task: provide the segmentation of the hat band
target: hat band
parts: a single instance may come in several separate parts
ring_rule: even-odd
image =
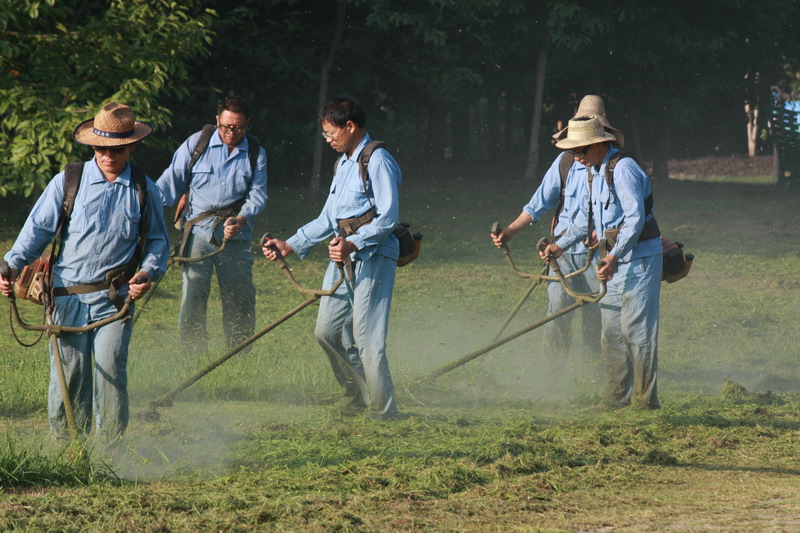
[[[135,132],[135,128],[130,130],[126,132],[109,132],[97,129],[93,127],[92,131],[95,135],[103,137],[112,138],[127,138],[132,136]]]

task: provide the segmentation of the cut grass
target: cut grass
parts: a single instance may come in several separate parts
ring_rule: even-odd
[[[774,197],[768,188],[726,183],[655,182],[656,213],[665,236],[683,241],[697,257],[691,276],[675,285],[662,285],[659,376],[662,411],[602,410],[603,373],[598,360],[579,353],[549,354],[540,346],[541,330],[533,332],[423,387],[410,382],[488,342],[527,284],[512,275],[488,237],[490,222],[513,220],[532,189],[499,177],[492,183],[442,178],[431,172],[422,184],[407,176],[403,191],[403,215],[425,234],[422,257],[398,273],[390,327],[389,356],[404,420],[389,425],[342,417],[335,407],[340,391],[313,336],[316,307],[304,311],[180,395],[172,408],[161,408],[162,421],[154,425],[133,419],[122,447],[111,457],[96,449],[89,463],[73,466],[58,445],[45,440],[48,361],[44,345],[23,351],[7,336],[0,337],[0,427],[8,439],[0,514],[0,529],[97,530],[203,530],[404,531],[416,529],[457,531],[568,530],[662,531],[666,529],[797,529],[800,512],[796,447],[800,431],[797,315],[800,271],[795,239],[800,228],[794,198]],[[214,292],[208,306],[212,348],[205,354],[182,353],[176,336],[181,274],[170,271],[134,333],[129,369],[133,413],[223,352],[218,296]],[[284,238],[316,212],[322,202],[292,189],[270,190],[270,206],[257,227]],[[259,326],[271,322],[301,300],[274,266],[258,257],[254,270]],[[305,286],[318,287],[326,262],[322,245],[305,261],[289,259],[297,279]],[[518,266],[539,269],[531,251],[544,226],[535,226],[509,243]],[[545,291],[536,291],[508,331],[541,318],[546,302]],[[102,469],[106,463],[122,481],[118,483]],[[5,248],[13,236],[6,228]]]

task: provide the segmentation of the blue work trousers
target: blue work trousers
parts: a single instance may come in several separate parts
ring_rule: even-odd
[[[210,292],[212,270],[216,272],[221,297],[223,329],[228,348],[232,347],[253,335],[255,324],[255,290],[252,280],[252,267],[254,260],[249,241],[243,240],[230,240],[222,252],[200,262],[185,264],[183,274],[183,296],[179,319],[179,326],[181,339],[185,346],[197,351],[206,350],[208,337],[206,322],[208,300]],[[192,235],[189,240],[188,250],[191,257],[199,257],[210,253],[218,249],[218,245]]]
[[[575,313],[574,311],[545,324],[544,332],[545,344],[553,356],[565,356],[569,354],[572,338],[572,319]],[[596,304],[586,304],[580,308],[582,325],[582,346],[586,354],[599,354],[601,325],[600,310]],[[548,284],[548,294],[549,298],[548,315],[551,315],[575,303],[574,299],[567,294],[560,282],[551,280]],[[599,283],[593,264],[588,269],[583,273],[567,280],[570,287],[575,293],[593,293],[599,291]],[[557,260],[562,273],[566,275],[578,270],[585,265],[587,253],[580,254],[564,254]],[[549,275],[554,275],[551,269]]]
[[[108,439],[113,439],[123,434],[128,424],[129,412],[129,402],[127,388],[127,373],[128,347],[131,335],[130,319],[123,321],[117,321],[84,333],[62,333],[57,339],[74,418],[79,433],[86,435],[91,430],[91,418],[94,413],[96,434]],[[56,438],[70,439],[66,421],[65,409],[51,341],[50,348],[50,371],[48,413],[51,430]],[[89,317],[89,323],[95,322],[109,315],[107,302],[102,304],[86,304],[79,301],[77,296],[67,296],[56,299],[71,298],[69,315],[74,316],[78,314]],[[58,301],[54,321],[58,324],[61,319],[58,312]]]
[[[353,262],[353,279],[346,279],[333,295],[322,297],[315,332],[315,336],[328,357],[336,379],[345,388],[345,397],[370,408],[370,416],[377,418],[389,418],[396,415],[396,407],[393,384],[386,354],[386,342],[392,293],[396,270],[396,260],[376,254],[367,260]],[[326,272],[322,287],[327,290],[333,287],[339,277],[339,271],[332,262]]]
[[[607,292],[600,304],[602,320],[602,336],[601,345],[607,376],[607,403],[614,408],[630,404],[633,396],[642,407],[659,408],[657,390],[657,347],[660,289],[663,265],[662,254],[658,254],[618,263],[613,279],[607,282]]]

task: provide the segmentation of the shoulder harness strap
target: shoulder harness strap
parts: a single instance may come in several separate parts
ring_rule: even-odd
[[[652,192],[644,201],[645,216],[650,215],[650,220],[646,220],[639,238],[639,241],[660,236],[660,231],[652,211],[654,201]],[[637,158],[631,152],[618,152],[610,158],[605,170],[605,181],[609,188],[612,186],[614,179],[614,170],[618,162],[625,158],[631,158],[639,165]],[[607,201],[606,208],[611,199],[610,195]]]

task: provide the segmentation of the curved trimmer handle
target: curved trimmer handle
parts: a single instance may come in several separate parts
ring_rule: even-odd
[[[11,278],[11,270],[10,266],[7,261],[3,260],[0,264],[0,276],[8,280],[12,279]],[[13,288],[7,298],[11,301],[15,301],[16,297]]]
[[[275,261],[281,269],[288,268],[288,265],[280,250],[274,245],[271,245],[267,247],[276,254],[277,258]],[[261,237],[260,242],[260,246],[264,247],[267,240],[273,239],[272,235],[268,232]]]
[[[491,227],[491,233],[495,236],[499,236],[502,232],[502,227],[499,222],[494,222]],[[504,253],[508,251],[507,245],[506,244],[503,240],[501,246]]]

